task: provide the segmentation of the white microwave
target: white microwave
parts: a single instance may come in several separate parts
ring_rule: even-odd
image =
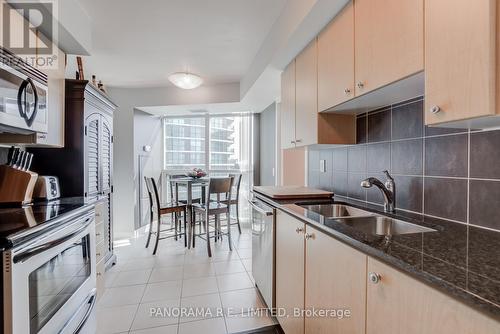
[[[20,134],[41,133],[47,133],[48,129],[48,92],[46,76],[39,71],[19,61],[15,62],[9,62],[3,61],[5,56],[5,51],[1,49],[3,58],[0,64],[0,132],[16,133]],[[16,68],[9,66],[11,63],[16,64]]]

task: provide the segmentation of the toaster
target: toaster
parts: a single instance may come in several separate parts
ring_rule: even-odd
[[[33,199],[40,200],[45,200],[49,201],[60,197],[60,190],[58,178],[54,176],[38,176],[33,193]]]

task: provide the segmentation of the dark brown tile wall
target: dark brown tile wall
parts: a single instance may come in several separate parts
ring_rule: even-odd
[[[361,188],[360,183],[365,177],[374,176],[385,182],[384,170],[389,170],[395,179],[397,188],[397,208],[464,223],[500,230],[500,130],[482,131],[459,129],[433,128],[424,126],[424,102],[422,97],[413,99],[357,116],[357,145],[321,149],[317,147],[309,150],[309,167],[308,178],[310,186],[334,191],[336,195],[382,205],[383,199],[378,188],[366,189]],[[320,172],[320,160],[326,160],[326,171]]]

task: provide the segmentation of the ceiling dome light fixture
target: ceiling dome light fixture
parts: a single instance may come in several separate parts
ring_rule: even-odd
[[[168,78],[170,82],[171,82],[176,86],[183,89],[193,89],[199,87],[203,82],[203,80],[200,76],[193,74],[185,72],[178,72],[171,74]]]

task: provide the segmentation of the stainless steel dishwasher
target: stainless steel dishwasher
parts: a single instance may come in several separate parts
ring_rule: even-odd
[[[250,202],[252,209],[252,273],[254,277],[256,285],[268,308],[275,309],[275,212],[276,209],[259,199],[254,197]]]

